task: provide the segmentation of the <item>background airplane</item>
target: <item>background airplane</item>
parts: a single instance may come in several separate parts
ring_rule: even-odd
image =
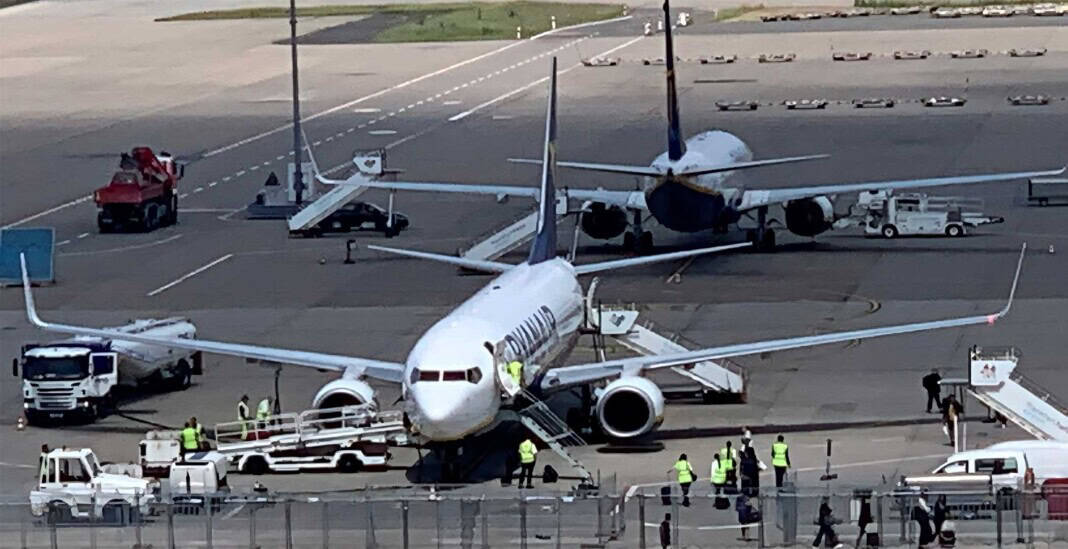
[[[594,410],[597,423],[606,434],[618,438],[638,437],[654,430],[663,418],[664,398],[660,388],[646,376],[650,371],[684,364],[891,335],[991,323],[1009,312],[1023,260],[1022,251],[1008,302],[1002,310],[991,314],[706,348],[663,355],[625,358],[567,366],[563,365],[577,341],[591,299],[583,297],[577,276],[618,268],[716,252],[750,245],[746,243],[575,266],[556,255],[556,219],[553,201],[548,199],[555,194],[556,66],[554,58],[547,110],[538,227],[527,260],[517,265],[381,247],[375,249],[501,274],[427,330],[414,345],[404,363],[361,357],[198,339],[156,337],[43,321],[37,314],[24,256],[22,270],[27,316],[31,324],[47,331],[124,340],[338,372],[340,377],[325,384],[313,398],[312,407],[329,408],[375,401],[375,391],[366,380],[370,378],[401,385],[405,409],[415,431],[427,442],[449,444],[477,433],[494,421],[508,400],[501,395],[515,392],[503,365],[514,358],[524,363],[524,383],[534,398],[579,385],[599,385]]]
[[[647,252],[653,248],[652,234],[643,228],[642,217],[648,213],[663,226],[678,232],[690,233],[712,229],[724,232],[744,215],[755,213],[756,228],[747,231],[747,238],[760,250],[769,251],[775,248],[775,233],[767,226],[769,206],[783,205],[786,229],[797,235],[811,237],[829,230],[836,219],[833,201],[834,195],[864,191],[909,189],[1006,181],[1063,174],[1066,169],[837,184],[767,189],[743,189],[731,177],[739,170],[825,158],[825,154],[756,160],[747,144],[737,136],[722,130],[703,131],[683,141],[676,89],[675,63],[671,25],[664,25],[667,99],[668,148],[647,166],[561,161],[557,166],[581,170],[637,176],[641,179],[641,191],[569,188],[562,194],[581,203],[581,227],[586,234],[595,239],[613,239],[623,234],[625,249]],[[350,184],[392,190],[469,193],[537,198],[532,189],[505,185],[480,185],[422,182],[366,182],[356,179],[341,181],[319,178],[324,184]],[[511,158],[511,162],[541,164],[541,160]],[[669,6],[665,0],[663,21],[671,22]]]

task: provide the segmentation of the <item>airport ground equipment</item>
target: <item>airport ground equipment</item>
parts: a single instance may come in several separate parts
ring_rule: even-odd
[[[824,99],[803,99],[801,100],[787,100],[783,103],[787,110],[802,110],[825,109],[828,103],[828,101]]]
[[[169,476],[171,465],[181,459],[180,430],[154,430],[147,432],[145,437],[139,444],[139,462],[145,477],[162,478]]]
[[[853,100],[852,103],[855,108],[892,108],[895,104],[895,100],[891,98],[863,98]]]
[[[346,204],[331,214],[314,226],[299,233],[305,236],[318,237],[325,233],[345,233],[353,231],[373,231],[382,233],[387,237],[394,237],[410,225],[409,219],[406,215],[396,212],[390,213],[385,209],[375,204],[357,201]]]
[[[380,412],[374,403],[361,405],[309,410],[298,413],[286,413],[271,416],[269,421],[228,422],[215,425],[216,451],[226,456],[231,466],[244,473],[256,474],[322,469],[354,472],[363,468],[385,467],[389,457],[388,446],[407,445],[409,440],[401,411]]]
[[[312,202],[308,203],[288,219],[287,224],[291,235],[303,235],[343,207],[352,202],[360,195],[365,192],[368,188],[355,184],[333,186]],[[357,169],[357,176],[368,181],[375,181],[390,173],[385,166],[386,156],[384,151],[354,152],[353,162]],[[390,193],[387,219],[392,219],[393,211],[394,193]]]
[[[11,285],[22,285],[19,255],[24,255],[32,274],[31,283],[51,283],[55,281],[54,267],[55,231],[50,226],[40,228],[8,228],[0,229],[0,287]]]
[[[1011,105],[1018,106],[1036,106],[1047,105],[1050,101],[1050,97],[1045,95],[1031,95],[1016,95],[1008,97],[1007,100]]]
[[[969,352],[969,375],[966,387],[972,396],[988,407],[1000,413],[1038,439],[1068,442],[1068,407],[1059,401],[1039,384],[1029,379],[1017,370],[1020,354],[1015,348],[990,348],[972,347]]]
[[[114,407],[121,391],[139,392],[164,389],[182,390],[190,386],[192,375],[202,373],[201,353],[125,341],[80,336],[48,343],[23,345],[20,357],[13,360],[13,374],[18,377],[21,369],[24,412],[29,423],[34,424],[46,419],[65,419],[77,416],[92,421]],[[112,329],[121,333],[167,337],[195,338],[196,327],[186,318],[174,317],[163,319],[140,319]]]
[[[1028,180],[1028,202],[1032,204],[1037,204],[1040,206],[1046,206],[1052,201],[1061,201],[1068,202],[1068,178],[1037,178]]]
[[[716,107],[721,111],[738,111],[736,110],[747,111],[756,110],[759,106],[759,102],[752,100],[735,100],[729,101],[725,100],[715,101]]]
[[[840,229],[858,225],[863,226],[866,235],[890,238],[919,235],[956,237],[965,236],[967,228],[987,224],[1004,222],[1004,218],[982,214],[983,200],[960,197],[944,197],[930,196],[923,193],[910,193],[894,194],[888,191],[865,192],[859,193],[857,203],[851,207],[849,216],[836,220],[834,227]]]
[[[187,453],[170,466],[166,481],[166,485],[162,487],[161,494],[175,504],[184,505],[183,509],[196,513],[205,509],[205,498],[210,499],[208,509],[217,510],[229,489],[227,478],[228,464],[227,457],[216,451]]]
[[[495,260],[529,242],[534,236],[537,229],[538,212],[536,208],[528,214],[517,220],[477,238],[476,242],[471,247],[458,249],[458,256],[465,259],[476,260]],[[566,194],[562,192],[557,195],[556,211],[557,219],[568,214],[568,200]],[[499,199],[502,203],[507,201],[507,196]]]
[[[118,230],[149,231],[159,227],[176,224],[178,217],[178,199],[177,184],[184,174],[184,165],[177,163],[168,152],[154,153],[150,147],[135,147],[128,153],[123,153],[120,158],[119,169],[113,175],[108,184],[95,190],[93,196],[98,207],[97,224],[101,233]]]
[[[95,519],[110,522],[137,522],[140,516],[148,515],[150,504],[155,501],[155,485],[137,474],[138,467],[118,466],[102,466],[91,449],[56,449],[43,456],[44,462],[39,466],[38,481],[29,496],[31,511],[34,516],[48,516],[49,520],[57,522],[69,522],[76,519]]]

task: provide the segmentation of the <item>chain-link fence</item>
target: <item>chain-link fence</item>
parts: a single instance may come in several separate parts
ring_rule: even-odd
[[[809,546],[819,541],[820,546],[833,547],[838,543],[853,547],[917,547],[924,538],[924,545],[938,546],[939,531],[946,542],[952,538],[959,547],[1022,545],[1030,547],[1068,546],[1068,491],[986,491],[926,492],[926,510],[920,503],[919,491],[861,489],[845,491],[785,488],[761,490],[751,497],[734,494],[717,495],[712,489],[693,488],[685,499],[677,483],[633,488],[621,500],[621,534],[618,540],[621,547],[661,547],[661,530],[667,528],[672,547],[701,548]],[[940,496],[944,496],[945,514],[936,516],[934,508]]]
[[[618,536],[618,495],[606,493],[568,494],[521,492],[484,495],[421,488],[383,493],[366,492],[355,494],[234,496],[225,494],[197,503],[154,502],[148,514],[111,514],[105,519],[85,509],[50,509],[40,516],[32,516],[28,502],[0,503],[0,547],[70,549],[127,547],[164,549],[197,548],[250,548],[320,549],[341,547],[396,548],[584,547],[599,547]]]

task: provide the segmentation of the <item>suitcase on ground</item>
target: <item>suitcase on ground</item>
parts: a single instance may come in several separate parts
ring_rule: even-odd
[[[729,498],[722,496],[716,496],[714,502],[714,508],[721,510],[725,510],[730,508],[730,503]]]
[[[874,532],[866,533],[866,543],[867,547],[875,548],[880,546],[880,541],[878,533]]]
[[[671,486],[663,486],[660,490],[662,505],[667,506],[671,505],[672,494],[672,490]]]
[[[554,483],[558,481],[559,476],[556,470],[550,465],[546,465],[544,468],[542,478],[543,483]]]

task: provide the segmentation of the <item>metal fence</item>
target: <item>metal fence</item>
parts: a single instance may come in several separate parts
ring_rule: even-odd
[[[662,485],[631,489],[620,503],[622,529],[618,541],[620,547],[660,547],[660,526],[669,513],[672,547],[701,548],[811,546],[819,529],[817,518],[821,504],[827,502],[837,522],[832,528],[838,541],[848,547],[917,547],[921,528],[912,511],[918,504],[919,492],[861,490],[839,491],[822,490],[764,489],[748,501],[760,520],[742,525],[736,507],[738,495],[725,495],[726,509],[716,505],[717,495],[709,489],[690,490],[689,505],[685,505],[678,485],[669,485],[670,495],[661,494]],[[1024,544],[1029,547],[1061,547],[1068,543],[1068,513],[1062,510],[1068,502],[1068,492],[1044,499],[1042,492],[941,492],[929,491],[926,498],[932,508],[939,495],[946,495],[949,509],[946,525],[953,530],[958,546],[964,547]],[[870,510],[870,522],[860,532],[861,506],[866,501]]]

